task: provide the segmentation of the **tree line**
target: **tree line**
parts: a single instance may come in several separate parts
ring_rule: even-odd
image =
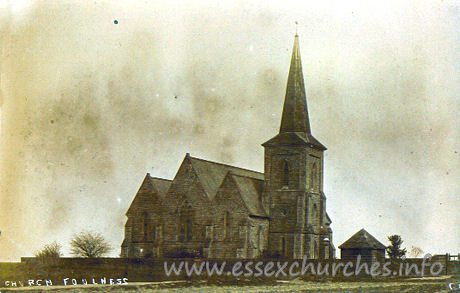
[[[71,254],[76,257],[96,258],[104,256],[113,249],[100,233],[85,231],[73,236],[70,243],[71,249]],[[390,245],[386,247],[386,253],[390,259],[399,259],[405,256],[407,252],[406,248],[401,248],[403,241],[400,235],[393,235],[388,237]],[[59,257],[63,256],[61,246],[56,242],[45,245],[42,249],[35,254],[35,257],[41,258],[52,257]],[[412,247],[411,254],[416,257],[422,254],[423,252],[420,248]]]
[[[71,249],[71,253],[74,257],[78,257],[95,258],[104,256],[112,250],[112,248],[102,235],[100,233],[85,231],[80,233],[73,236],[70,243]],[[41,258],[54,257],[59,257],[63,256],[62,247],[56,241],[46,245],[39,251],[35,253],[35,257]]]

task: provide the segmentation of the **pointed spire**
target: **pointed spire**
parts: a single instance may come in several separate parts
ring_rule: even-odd
[[[298,36],[296,32],[293,49],[289,73],[283,110],[280,128],[280,133],[291,132],[300,132],[306,134],[311,134],[306,99],[305,89],[301,61]]]
[[[312,136],[310,128],[303,75],[301,61],[298,36],[296,33],[295,37],[291,61],[283,110],[279,134],[268,141],[262,144],[265,147],[284,145],[307,145],[323,151],[327,148],[316,139]]]

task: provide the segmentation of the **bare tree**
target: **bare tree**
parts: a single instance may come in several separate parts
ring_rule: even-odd
[[[71,254],[77,257],[84,257],[91,258],[100,257],[106,254],[112,250],[111,246],[109,244],[100,233],[85,231],[74,236],[74,237],[71,241]]]
[[[57,258],[62,256],[61,250],[61,246],[55,241],[55,242],[45,245],[41,250],[35,253],[35,257],[40,258],[54,257]]]
[[[418,247],[412,246],[410,251],[410,255],[414,257],[417,257],[421,255],[422,253],[423,255],[423,251],[422,249]]]

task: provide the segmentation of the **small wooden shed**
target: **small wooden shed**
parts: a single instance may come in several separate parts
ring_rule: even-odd
[[[347,261],[355,261],[360,254],[361,256],[361,260],[364,262],[373,262],[377,261],[382,262],[385,258],[385,252],[386,246],[385,246],[373,236],[364,229],[362,229],[355,234],[341,245],[339,247],[341,250],[341,259]]]

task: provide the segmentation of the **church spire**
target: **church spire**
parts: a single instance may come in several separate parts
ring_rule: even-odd
[[[311,135],[306,99],[304,80],[302,70],[298,35],[296,32],[293,49],[289,73],[283,110],[280,128],[280,133],[293,132],[300,132],[309,135]]]
[[[283,109],[279,134],[268,141],[262,144],[264,147],[284,145],[308,145],[323,151],[327,148],[312,136],[310,126],[306,98],[304,80],[302,70],[298,35],[296,33],[295,37],[291,60]]]

